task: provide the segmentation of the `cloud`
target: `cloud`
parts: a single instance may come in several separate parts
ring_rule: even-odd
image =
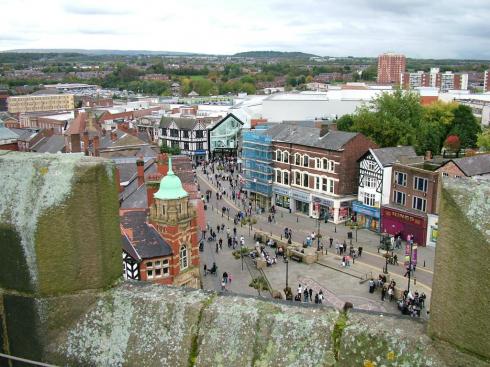
[[[126,15],[130,12],[121,8],[113,7],[109,8],[96,5],[89,5],[82,3],[73,3],[71,2],[64,5],[63,8],[67,13],[81,15],[109,15],[113,16],[122,15]]]

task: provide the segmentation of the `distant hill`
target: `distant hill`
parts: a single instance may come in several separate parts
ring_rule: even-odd
[[[123,56],[146,55],[152,55],[175,56],[189,56],[200,55],[196,53],[177,52],[171,51],[160,51],[138,50],[115,50],[93,49],[14,49],[12,50],[1,51],[4,53],[72,53],[90,55],[119,55]]]
[[[231,56],[238,57],[242,57],[263,58],[300,58],[319,57],[316,55],[307,53],[299,52],[292,52],[270,51],[250,51],[244,52],[237,53]]]

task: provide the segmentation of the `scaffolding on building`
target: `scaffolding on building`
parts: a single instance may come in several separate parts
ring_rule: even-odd
[[[272,139],[268,136],[264,135],[262,131],[250,131],[243,134],[243,140],[242,153],[243,167],[245,182],[244,188],[250,192],[270,198],[272,193],[272,188],[273,170],[271,166],[272,160]]]

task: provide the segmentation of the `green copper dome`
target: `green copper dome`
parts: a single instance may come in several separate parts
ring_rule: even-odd
[[[188,196],[188,193],[184,189],[182,185],[181,181],[179,177],[175,175],[172,169],[172,164],[171,157],[169,157],[168,165],[169,167],[167,175],[163,177],[160,183],[159,190],[154,194],[154,198],[164,200],[175,199],[179,199]]]

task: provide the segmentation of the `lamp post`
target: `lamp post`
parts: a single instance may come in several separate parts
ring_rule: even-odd
[[[320,225],[321,219],[319,214],[319,217],[317,221],[317,251],[320,251]]]
[[[385,266],[383,270],[383,272],[384,274],[388,274],[388,261],[389,255],[388,251],[386,251],[384,256],[385,258]]]
[[[412,262],[413,244],[413,240],[410,240],[410,252],[409,256],[408,273],[408,280],[407,295],[410,291],[411,271],[412,267]]]
[[[241,241],[240,242],[240,247],[241,263],[241,268],[242,272],[244,270],[243,257],[243,245]]]
[[[289,261],[286,255],[287,254],[284,254],[285,258],[284,261],[286,264],[286,288],[288,288],[288,267]]]

